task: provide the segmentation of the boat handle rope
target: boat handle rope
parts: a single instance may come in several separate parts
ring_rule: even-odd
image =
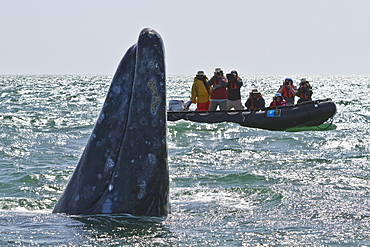
[[[245,117],[242,113],[243,118],[243,122],[245,122],[246,118],[252,114],[252,111],[250,111],[249,114],[248,113]]]
[[[315,126],[320,130],[326,130],[332,125],[334,118],[335,117],[331,117],[330,123],[327,127],[323,128],[319,127],[321,124]],[[310,117],[311,117],[310,113],[307,107],[308,104],[305,104],[305,107],[307,112]],[[321,100],[315,101],[316,104],[319,104],[317,103],[322,101]]]
[[[316,126],[317,128],[321,130],[325,130],[329,128],[332,124],[334,119],[334,117],[329,118],[331,119],[330,122],[330,123],[327,127],[323,128],[319,127],[319,125]]]

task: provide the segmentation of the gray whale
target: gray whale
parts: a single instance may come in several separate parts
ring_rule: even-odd
[[[165,216],[170,212],[169,195],[169,176],[167,158],[166,131],[166,82],[163,41],[159,34],[152,29],[146,28],[141,31],[137,43],[130,47],[122,59],[113,78],[103,106],[94,128],[78,164],[66,187],[54,208],[53,213],[80,214],[102,214],[125,213],[136,215],[157,216]]]

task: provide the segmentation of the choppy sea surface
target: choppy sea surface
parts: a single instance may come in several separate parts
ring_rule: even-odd
[[[304,76],[313,84],[314,99],[332,98],[337,106],[337,113],[332,126],[324,131],[314,128],[291,131],[271,131],[242,127],[233,123],[207,124],[182,121],[168,123],[168,139],[171,199],[172,212],[167,218],[141,217],[128,215],[69,216],[52,213],[52,209],[62,192],[80,157],[100,111],[112,77],[96,75],[0,75],[0,246],[259,246],[370,246],[370,98],[366,93],[370,88],[370,76],[348,75],[334,75],[330,76],[302,75],[289,76],[296,81]],[[242,90],[244,104],[250,90],[257,87],[269,103],[285,76],[281,75],[241,76],[245,84]],[[193,76],[167,76],[167,99],[189,99]]]

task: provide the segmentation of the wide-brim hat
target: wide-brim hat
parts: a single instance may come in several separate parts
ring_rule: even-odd
[[[308,82],[306,78],[302,78],[301,81],[303,83],[308,83],[309,81]]]
[[[199,76],[205,76],[205,75],[204,71],[198,71],[196,75]]]

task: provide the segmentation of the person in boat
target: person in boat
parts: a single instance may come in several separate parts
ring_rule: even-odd
[[[280,93],[283,97],[289,106],[290,105],[294,105],[294,98],[296,94],[296,88],[293,83],[293,80],[290,78],[286,78],[284,81],[282,87],[281,85],[277,93]]]
[[[242,79],[238,76],[238,72],[236,70],[232,70],[229,74],[226,75],[228,81],[227,92],[228,99],[227,102],[227,110],[231,110],[229,109],[233,108],[236,110],[243,110],[244,108],[241,102],[241,96],[240,89],[243,84],[243,83]]]
[[[273,96],[273,101],[270,103],[270,107],[285,106],[287,105],[287,102],[286,101],[280,93],[276,93],[274,97]]]
[[[207,111],[209,110],[210,102],[210,94],[211,90],[209,85],[208,84],[208,79],[204,72],[205,71],[198,71],[194,79],[193,86],[192,84],[191,99],[192,103],[197,104],[197,108],[196,111]]]
[[[312,101],[312,94],[313,94],[311,86],[308,81],[304,78],[302,78],[300,84],[299,83],[299,88],[296,94],[299,98],[298,102],[297,103],[307,102]]]
[[[245,107],[250,110],[258,109],[260,108],[264,108],[265,106],[265,101],[261,93],[256,89],[254,89],[250,92],[248,100],[245,103]]]
[[[220,68],[216,68],[214,74],[214,76],[208,81],[208,85],[213,87],[212,88],[212,89],[210,97],[210,106],[209,111],[215,111],[219,106],[220,110],[227,110],[227,88],[228,84],[222,70]]]

